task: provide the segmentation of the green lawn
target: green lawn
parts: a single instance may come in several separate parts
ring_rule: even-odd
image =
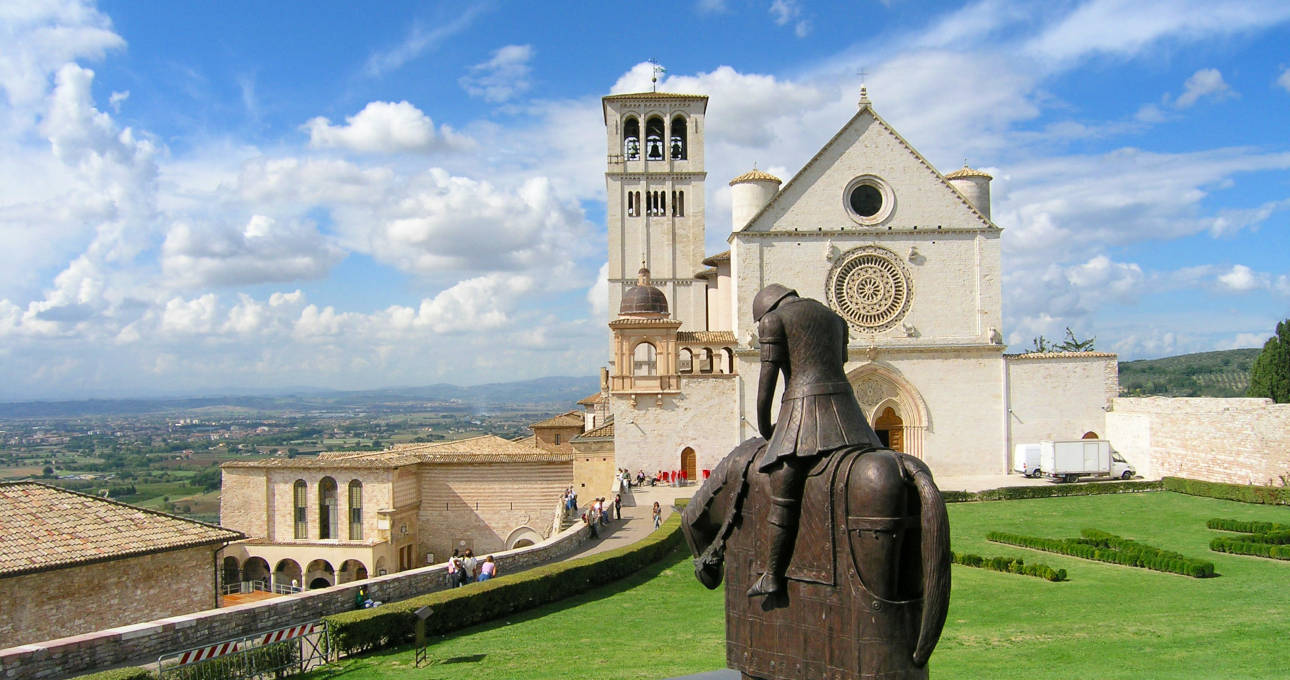
[[[1154,493],[959,504],[949,506],[954,549],[984,555],[1010,554],[1069,570],[1070,582],[1051,583],[1035,578],[955,566],[951,607],[945,633],[931,661],[933,677],[1057,679],[1280,678],[1290,676],[1284,654],[1290,623],[1290,563],[1209,552],[1205,519],[1216,516],[1290,523],[1290,510],[1158,492]],[[438,640],[429,649],[434,665],[413,671],[410,649],[345,659],[341,676],[355,680],[374,678],[614,679],[635,678],[654,680],[724,667],[723,593],[705,590],[693,579],[687,555],[644,570],[633,578],[570,600]],[[985,532],[995,530],[1053,537],[1076,536],[1082,527],[1094,527],[1216,563],[1218,578],[1200,579],[1088,561],[985,542]]]

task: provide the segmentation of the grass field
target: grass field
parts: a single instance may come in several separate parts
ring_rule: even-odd
[[[1209,552],[1208,541],[1215,534],[1203,525],[1212,516],[1290,523],[1290,510],[1158,492],[1151,493],[961,504],[950,505],[953,549],[989,556],[1007,554],[1069,570],[1070,582],[1050,583],[1040,579],[955,566],[951,609],[943,638],[930,662],[933,678],[1114,679],[1206,679],[1283,678],[1290,675],[1284,652],[1290,629],[1290,563]],[[679,555],[620,583],[503,621],[469,629],[435,642],[429,650],[435,664],[413,671],[411,649],[345,659],[342,677],[354,680],[384,678],[603,679],[660,679],[724,667],[723,593],[703,589],[692,577],[688,555]],[[1200,579],[1106,564],[985,542],[985,532],[995,530],[1051,537],[1076,536],[1083,527],[1094,527],[1216,563],[1218,578]]]

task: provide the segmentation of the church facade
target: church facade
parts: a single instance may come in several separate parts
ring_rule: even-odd
[[[606,126],[611,360],[604,391],[612,412],[616,465],[634,470],[686,470],[691,479],[714,466],[735,444],[756,434],[755,404],[760,355],[750,301],[763,286],[778,282],[825,303],[849,322],[850,335],[846,373],[866,416],[887,445],[922,458],[939,474],[997,474],[1008,470],[1009,452],[1016,443],[1105,435],[1105,411],[1118,390],[1116,355],[1104,353],[1009,354],[1002,340],[1001,228],[990,219],[990,175],[966,167],[944,175],[878,115],[862,90],[858,111],[787,183],[757,169],[731,180],[732,220],[728,251],[704,256],[704,133],[707,96],[666,93],[615,94],[602,99]]]

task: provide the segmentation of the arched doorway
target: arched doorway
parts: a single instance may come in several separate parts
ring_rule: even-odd
[[[904,451],[903,421],[893,406],[886,406],[875,420],[873,427],[883,445],[895,451]]]
[[[321,559],[316,559],[309,563],[305,572],[305,579],[309,589],[324,588],[332,586],[335,582],[336,577],[334,568],[328,561]]]
[[[1085,433],[1082,437],[1082,439],[1099,439],[1098,433],[1091,431]]]
[[[275,566],[274,573],[274,584],[277,586],[289,586],[293,588],[300,588],[302,584],[302,570],[299,564],[295,560],[287,558],[282,560]]]
[[[251,557],[243,564],[243,579],[247,581],[264,581],[266,587],[270,577],[270,569],[266,560],[259,557]]]
[[[680,467],[685,473],[685,479],[692,481],[696,481],[698,477],[697,472],[697,457],[695,451],[690,447],[685,447],[681,453],[681,463]]]

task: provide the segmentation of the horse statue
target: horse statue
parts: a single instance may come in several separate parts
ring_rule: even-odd
[[[944,503],[925,463],[909,454],[869,446],[843,448],[820,460],[810,472],[804,490],[800,525],[787,575],[788,586],[782,597],[756,600],[745,594],[765,569],[766,539],[761,530],[771,509],[768,474],[756,472],[754,462],[767,445],[764,439],[755,436],[736,447],[717,465],[682,513],[682,529],[695,559],[695,576],[710,589],[726,580],[727,663],[747,680],[919,680],[927,678],[927,663],[946,620],[950,588],[949,522]]]

